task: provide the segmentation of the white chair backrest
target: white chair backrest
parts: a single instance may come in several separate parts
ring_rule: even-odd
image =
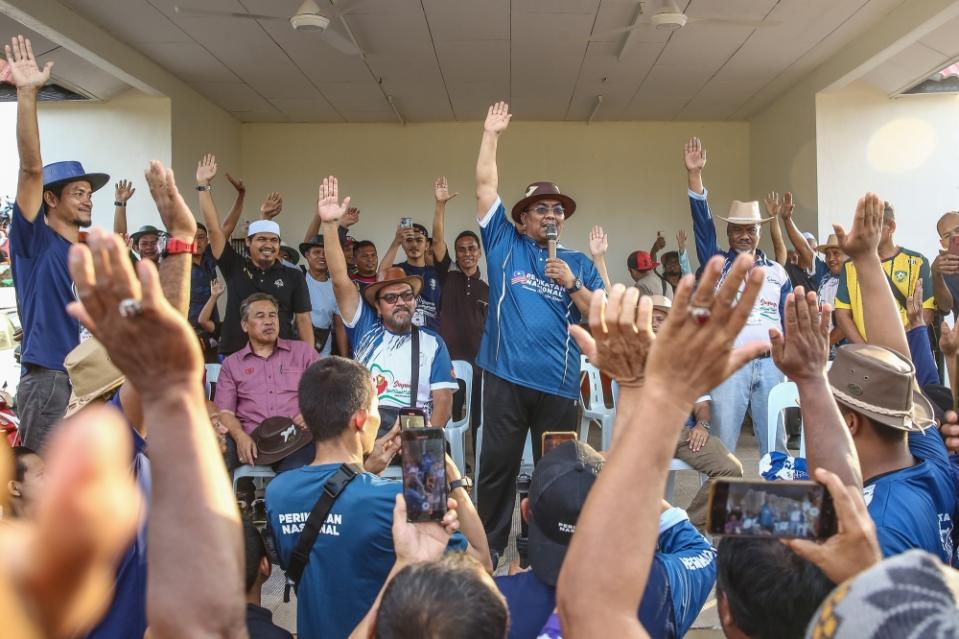
[[[449,426],[453,427],[470,424],[471,414],[471,405],[473,382],[473,369],[471,364],[463,360],[455,360],[452,362],[454,373],[456,378],[463,381],[465,385],[464,409],[463,418],[459,420],[450,419]]]
[[[767,424],[768,440],[771,452],[775,444],[780,415],[786,408],[798,408],[798,388],[794,382],[785,381],[778,384],[771,389],[767,401]],[[800,456],[805,456],[804,437],[803,433]]]
[[[221,364],[205,364],[205,384],[206,398],[212,401],[214,385],[217,383],[221,368]]]
[[[589,399],[587,409],[595,411],[602,411],[607,410],[602,382],[601,373],[592,363],[585,362],[584,367],[588,380],[589,394]]]

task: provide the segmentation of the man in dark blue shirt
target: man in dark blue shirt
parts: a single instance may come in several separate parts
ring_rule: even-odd
[[[543,458],[534,472],[528,498],[521,503],[521,513],[529,525],[530,571],[494,578],[507,601],[510,611],[510,639],[536,639],[556,606],[556,582],[580,512],[605,460],[588,445],[578,441],[563,443]],[[664,504],[665,508],[660,518],[659,547],[655,556],[638,613],[639,619],[650,636],[659,638],[682,637],[696,619],[716,579],[716,554],[710,544],[689,522],[684,511]]]
[[[27,42],[21,39],[22,50],[15,51],[15,60],[9,63],[10,80],[17,88],[17,141],[19,156],[19,173],[16,199],[13,209],[10,238],[12,270],[23,333],[21,357],[22,371],[16,399],[22,444],[40,453],[51,429],[65,413],[70,394],[70,384],[64,368],[64,358],[80,342],[80,326],[65,310],[66,305],[76,299],[67,264],[70,246],[79,240],[80,229],[91,225],[93,193],[108,182],[110,176],[100,173],[87,173],[79,162],[57,162],[44,167],[41,158],[37,111],[37,92],[49,78],[52,62],[40,69]]]

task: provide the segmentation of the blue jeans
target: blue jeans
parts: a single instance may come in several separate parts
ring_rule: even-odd
[[[719,438],[730,452],[735,452],[742,425],[747,409],[750,413],[761,456],[768,452],[771,444],[768,440],[767,417],[768,394],[772,388],[785,380],[783,373],[777,368],[770,357],[753,359],[738,370],[722,384],[712,391],[712,416],[713,434]],[[773,445],[774,449],[782,452],[786,451],[784,427],[780,419]]]

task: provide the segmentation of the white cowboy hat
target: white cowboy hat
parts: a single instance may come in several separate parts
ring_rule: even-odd
[[[743,202],[738,200],[732,200],[728,217],[716,216],[720,219],[728,223],[744,225],[761,224],[769,221],[773,219],[772,217],[764,218],[761,215],[758,201]]]

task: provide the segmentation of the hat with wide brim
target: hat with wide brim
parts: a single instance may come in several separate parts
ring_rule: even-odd
[[[43,167],[43,190],[49,190],[61,185],[71,182],[84,180],[90,183],[92,191],[96,191],[103,187],[110,179],[109,174],[99,173],[89,173],[85,171],[81,163],[76,161],[62,161],[49,164]]]
[[[113,365],[104,346],[94,338],[88,338],[68,353],[63,363],[71,382],[71,392],[65,416],[72,415],[91,402],[120,387],[125,380],[123,373]]]
[[[737,200],[733,200],[731,204],[728,217],[715,216],[728,223],[743,225],[747,225],[762,224],[771,221],[772,217],[763,218],[760,212],[758,201],[753,201],[745,202]]]
[[[286,251],[290,255],[291,259],[290,261],[294,264],[298,264],[300,260],[300,253],[294,248],[288,245],[281,244],[280,248],[280,252]]]
[[[279,416],[267,418],[250,434],[257,447],[256,464],[261,465],[268,465],[282,460],[310,443],[313,439],[311,431],[298,428],[291,418]]]
[[[842,250],[842,247],[836,234],[830,234],[826,242],[817,246],[817,251],[825,253],[826,249],[832,248],[835,249]]]
[[[136,243],[140,237],[144,235],[153,234],[160,236],[165,235],[165,232],[152,225],[143,225],[136,231],[129,236]]]
[[[378,273],[376,282],[368,285],[363,291],[364,298],[371,306],[375,306],[378,293],[381,289],[392,284],[405,283],[411,286],[414,297],[418,295],[422,288],[423,282],[421,277],[416,275],[407,275],[403,269],[399,267],[390,267]]]
[[[662,295],[652,295],[648,297],[650,297],[652,302],[653,309],[659,309],[668,313],[671,310],[672,304],[671,300],[667,297]]]
[[[534,203],[541,200],[556,200],[562,203],[565,210],[564,220],[572,216],[576,208],[576,202],[568,196],[561,193],[558,187],[554,184],[550,182],[534,182],[527,187],[525,196],[514,205],[511,212],[512,219],[518,224],[522,224],[520,214]]]

